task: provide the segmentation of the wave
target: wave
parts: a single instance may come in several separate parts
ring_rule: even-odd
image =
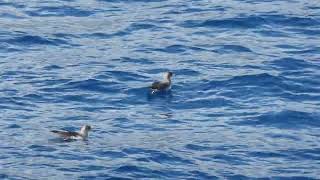
[[[26,14],[30,16],[48,17],[53,16],[67,16],[82,17],[86,17],[94,14],[94,11],[89,11],[80,9],[70,6],[55,6],[57,7],[49,6],[42,6],[44,7],[39,7],[35,10],[29,11],[25,11]]]
[[[107,33],[97,32],[89,34],[83,34],[80,36],[85,37],[97,38],[102,39],[107,39],[119,36],[121,37],[124,36],[129,35],[129,32],[123,31],[117,31],[119,32],[111,33]]]
[[[286,77],[282,75],[275,76],[267,73],[261,73],[263,74],[247,75],[237,76],[230,79],[226,80],[219,81],[213,80],[207,82],[203,82],[203,84],[199,85],[201,91],[208,91],[216,89],[220,89],[221,92],[218,94],[230,98],[246,98],[253,97],[258,95],[261,97],[278,97],[287,98],[295,101],[299,99],[304,98],[311,100],[314,99],[318,99],[319,86],[318,88],[317,84],[319,84],[319,80],[307,80],[304,78],[299,79],[295,78]],[[293,71],[293,75],[297,75],[297,73]],[[304,94],[306,93],[312,93],[310,94]],[[304,73],[301,74],[304,75]]]
[[[283,58],[277,59],[273,61],[272,60],[269,64],[275,67],[276,68],[283,70],[296,70],[309,69],[309,68],[313,69],[320,70],[320,65],[318,65],[309,61],[306,61],[302,59],[293,58],[287,57],[288,58]]]
[[[157,152],[153,152],[153,153],[149,155],[148,160],[162,164],[172,164],[176,165],[181,164],[195,164],[192,161],[184,159],[184,158],[168,154],[169,153]]]
[[[283,110],[279,112],[268,112],[259,116],[244,120],[244,121],[232,123],[233,124],[239,125],[260,126],[268,126],[283,129],[297,129],[311,127],[319,127],[320,125],[320,121],[318,121],[319,117],[320,117],[319,114],[313,114],[305,112],[299,111],[285,110]]]
[[[82,90],[86,91],[105,92],[111,93],[114,92],[119,92],[120,88],[119,83],[113,82],[108,82],[95,79],[89,79],[85,80],[77,81],[72,81],[65,84],[61,87],[62,89],[69,90],[73,90],[77,91]]]
[[[101,150],[100,150],[94,153],[97,156],[102,157],[117,158],[123,158],[128,156],[125,153],[118,151]]]
[[[19,16],[11,13],[0,13],[0,18],[15,19],[24,19],[24,17],[23,16]]]
[[[210,52],[214,50],[209,50],[204,48],[193,46],[189,46],[178,44],[174,44],[176,45],[172,45],[162,48],[150,48],[149,50],[153,51],[157,51],[161,52],[177,54],[181,53],[182,55],[185,52],[191,50],[189,51],[197,52],[202,51],[206,51]]]
[[[136,73],[129,72],[123,71],[119,71],[113,70],[115,71],[108,71],[102,72],[105,74],[111,77],[115,77],[117,80],[122,82],[127,81],[146,81],[144,80],[148,77],[141,75],[140,75]]]
[[[142,30],[146,31],[149,29],[156,30],[162,28],[160,27],[152,24],[144,23],[132,23],[126,28],[122,30],[120,30],[116,32],[111,33],[97,32],[92,33],[88,34],[83,34],[80,36],[85,37],[90,37],[102,39],[109,39],[115,37],[121,37],[129,35],[134,32],[137,31]]]
[[[219,47],[218,49],[212,50],[217,53],[233,52],[241,53],[242,52],[247,53],[251,53],[253,52],[250,48],[242,46],[243,45],[216,45],[213,47]]]
[[[57,149],[52,147],[40,145],[30,145],[28,148],[38,152],[53,152],[57,150]]]
[[[64,45],[69,45],[69,42],[66,41],[61,39],[53,38],[47,38],[39,36],[33,35],[23,35],[25,36],[14,37],[16,38],[7,39],[3,40],[3,41],[13,45],[25,46],[36,45],[51,45],[55,46]]]
[[[240,76],[236,76],[230,79],[220,81],[212,80],[204,83],[201,87],[202,90],[208,90],[213,89],[219,87],[224,87],[228,88],[237,87],[243,87],[245,88],[249,86],[254,87],[268,88],[277,87],[282,82],[282,78],[277,76],[271,75],[267,73],[262,73],[260,74],[244,75]]]
[[[25,8],[26,6],[27,5],[16,3],[18,2],[0,2],[0,6],[10,6],[16,8]]]
[[[123,57],[118,60],[124,63],[130,63],[137,64],[146,65],[155,64],[154,62],[148,59],[144,58],[139,58],[127,57]]]
[[[210,108],[216,108],[221,107],[219,108],[228,107],[235,105],[233,101],[225,99],[226,98],[212,98],[208,97],[206,98],[194,98],[190,100],[182,101],[174,105],[169,106],[172,108],[179,109],[198,109],[205,108],[203,109]]]
[[[307,26],[312,27],[316,26],[320,23],[318,19],[313,18],[309,17],[300,17],[281,15],[249,15],[251,16],[243,17],[239,17],[220,19],[206,20],[202,21],[196,20],[187,20],[183,22],[180,26],[187,28],[201,27],[224,28],[236,28],[240,29],[247,28],[255,29],[264,26],[268,25],[269,26],[275,26],[279,25],[284,26],[301,27],[305,27]]]
[[[157,2],[168,1],[166,0],[97,0],[100,1],[111,3],[132,3],[141,2],[148,3]]]

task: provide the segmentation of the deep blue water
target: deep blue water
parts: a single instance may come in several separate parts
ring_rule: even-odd
[[[137,179],[246,179],[250,178],[277,179],[320,179],[320,2],[315,0],[237,0],[215,1],[195,0],[66,0],[54,1],[32,0],[0,0],[0,179],[88,179],[93,178],[106,179],[110,178]],[[90,124],[93,128],[88,141],[65,142],[55,137],[50,131],[54,129],[77,130],[84,124]],[[162,73],[171,70],[174,74],[172,91],[151,96],[147,88],[153,81],[162,77]]]

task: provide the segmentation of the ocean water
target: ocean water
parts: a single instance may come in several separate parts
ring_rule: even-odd
[[[32,0],[0,0],[0,179],[201,179],[320,179],[320,2],[315,0],[163,0],[58,0],[54,1]],[[92,126],[88,141],[64,142],[49,131],[59,129],[77,131],[84,123]],[[174,75],[172,91],[151,95],[147,87],[155,80],[160,79],[165,71],[172,71]]]

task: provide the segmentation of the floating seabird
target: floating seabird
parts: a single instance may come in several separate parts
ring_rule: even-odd
[[[76,139],[86,140],[88,136],[88,132],[91,130],[91,126],[87,125],[84,125],[80,130],[79,132],[62,131],[54,130],[50,132],[52,132],[59,135],[61,137],[65,140],[69,140]]]
[[[150,87],[151,91],[152,89],[152,94],[158,91],[166,91],[170,89],[171,87],[171,78],[173,75],[173,73],[171,72],[166,72],[164,75],[164,80],[162,81],[157,81],[153,83]]]

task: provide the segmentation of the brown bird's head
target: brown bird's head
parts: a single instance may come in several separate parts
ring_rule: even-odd
[[[164,78],[167,80],[171,80],[171,78],[173,75],[173,73],[171,72],[167,72],[164,74]]]
[[[81,128],[80,133],[81,134],[85,136],[87,136],[89,131],[92,129],[90,125],[85,125]]]

